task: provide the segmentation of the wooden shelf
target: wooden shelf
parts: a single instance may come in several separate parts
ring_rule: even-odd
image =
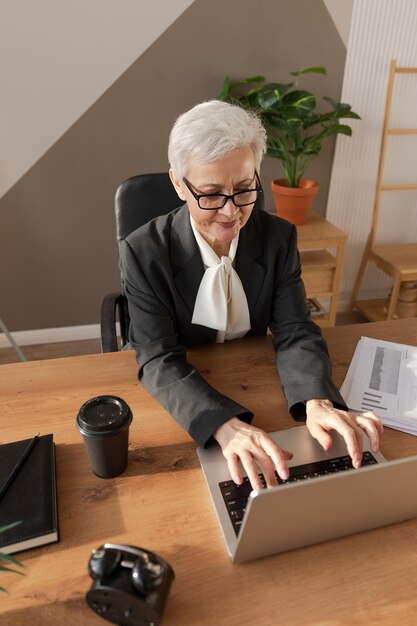
[[[387,311],[383,309],[386,307],[387,303],[386,299],[374,299],[372,300],[366,300],[358,301],[354,304],[359,312],[370,321],[383,321],[387,319]]]
[[[335,257],[326,250],[312,250],[308,251],[300,251],[301,262],[303,279],[308,287],[309,297],[314,295],[332,294],[334,272],[337,264]]]
[[[302,271],[302,275],[308,298],[326,297],[330,299],[329,310],[325,315],[312,318],[316,323],[323,327],[334,326],[335,322],[339,285],[344,253],[346,234],[334,225],[318,214],[310,211],[306,224],[297,227],[298,239]]]
[[[329,327],[329,315],[327,312],[325,315],[312,317],[312,320],[319,326],[325,328],[325,327]]]

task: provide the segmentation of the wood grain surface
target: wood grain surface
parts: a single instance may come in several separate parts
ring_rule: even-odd
[[[89,609],[83,597],[91,584],[86,569],[91,549],[107,541],[137,545],[155,551],[168,560],[176,574],[162,623],[173,626],[237,624],[241,625],[332,626],[367,624],[417,624],[417,521],[413,520],[241,565],[230,564],[194,449],[196,445],[137,382],[134,353],[127,352],[4,365],[0,367],[0,390],[1,404],[0,437],[1,443],[53,432],[56,445],[60,543],[20,553],[25,569],[25,577],[0,572],[0,583],[10,591],[0,597],[0,626],[99,625],[105,622]],[[282,396],[270,337],[194,348],[188,358],[214,386],[255,411],[255,424],[270,431],[294,426]],[[96,477],[90,470],[82,440],[75,426],[77,411],[84,401],[98,394],[113,394],[123,397],[131,407],[135,418],[130,428],[128,469],[122,476],[107,480]],[[362,335],[417,345],[417,318],[385,322],[335,327],[324,331],[330,350],[335,382],[341,384],[358,340]],[[388,459],[417,453],[417,438],[386,428],[380,449]]]

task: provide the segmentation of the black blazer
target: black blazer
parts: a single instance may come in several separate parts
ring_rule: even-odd
[[[120,246],[120,266],[131,317],[130,342],[136,351],[139,368],[139,379],[149,391],[200,445],[205,445],[218,427],[234,415],[249,423],[254,418],[251,411],[213,389],[186,359],[186,347],[205,342],[215,342],[217,331],[191,322],[196,296],[204,271],[201,255],[191,227],[188,209],[185,205],[165,215],[158,217],[131,233]],[[326,345],[322,338],[320,328],[311,320],[302,281],[295,227],[284,220],[255,208],[250,218],[240,233],[235,265],[247,297],[252,329],[245,336],[265,336],[268,326],[273,333],[277,364],[284,393],[292,416],[297,420],[305,420],[305,401],[314,398],[330,399],[338,406],[345,407],[343,400],[331,379],[331,368]]]

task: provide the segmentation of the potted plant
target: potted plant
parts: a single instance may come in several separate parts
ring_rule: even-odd
[[[308,73],[327,74],[325,67],[310,67],[290,73],[296,78],[293,82],[281,83],[267,83],[264,76],[253,76],[233,83],[226,76],[218,99],[231,102],[258,113],[262,120],[267,132],[267,156],[281,160],[284,177],[271,182],[279,215],[295,224],[301,224],[306,221],[308,212],[318,188],[317,182],[303,177],[311,159],[320,152],[323,141],[328,137],[338,134],[352,135],[351,127],[339,121],[344,118],[360,119],[359,115],[352,110],[350,105],[336,101],[329,97],[323,97],[331,107],[329,111],[323,113],[316,111],[316,99],[312,93],[298,88],[298,77]]]

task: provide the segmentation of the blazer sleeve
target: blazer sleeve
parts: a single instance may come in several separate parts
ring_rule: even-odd
[[[253,418],[253,413],[214,389],[187,360],[185,347],[178,340],[175,316],[166,287],[160,284],[155,285],[155,280],[144,272],[137,255],[127,241],[122,241],[120,247],[120,267],[128,303],[130,317],[129,340],[136,353],[139,368],[138,377],[148,391],[195,440],[200,446],[205,446],[217,428],[231,418],[237,416],[249,424]]]
[[[270,328],[274,336],[274,347],[276,351],[276,362],[284,394],[287,400],[291,416],[298,421],[305,420],[306,416],[305,402],[311,399],[330,399],[337,408],[347,409],[344,401],[331,377],[331,364],[326,343],[323,338],[320,329],[311,319],[307,303],[304,285],[302,281],[300,259],[297,247],[297,236],[295,227],[292,227],[287,256],[284,266],[276,269],[276,276]]]

